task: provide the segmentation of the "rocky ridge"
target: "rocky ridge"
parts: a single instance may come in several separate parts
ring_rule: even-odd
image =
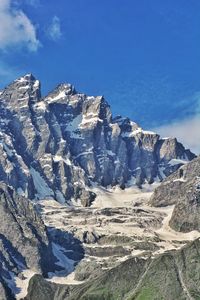
[[[96,196],[90,189],[94,184],[106,187],[118,185],[123,188],[131,181],[139,186],[145,182],[151,183],[162,180],[186,161],[190,160],[195,157],[190,151],[185,149],[175,138],[161,139],[158,134],[143,130],[135,123],[128,119],[120,116],[113,118],[107,101],[102,96],[90,97],[77,92],[71,84],[61,84],[45,97],[41,98],[40,83],[32,74],[27,74],[12,83],[0,92],[0,180],[11,186],[20,194],[30,199],[42,199],[51,198],[63,203],[78,202],[85,206],[89,206]]]

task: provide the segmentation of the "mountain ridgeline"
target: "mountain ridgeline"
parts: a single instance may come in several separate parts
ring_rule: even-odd
[[[77,92],[71,84],[61,84],[45,97],[41,98],[40,83],[32,74],[28,74],[13,82],[0,92],[0,180],[15,189],[17,193],[31,199],[55,199],[61,203],[73,201],[79,201],[84,206],[89,206],[95,197],[91,188],[94,184],[106,187],[118,185],[123,189],[131,182],[140,186],[145,182],[151,183],[162,180],[177,169],[183,162],[192,160],[195,156],[174,138],[161,139],[157,133],[142,130],[139,126],[128,118],[124,118],[120,116],[113,117],[109,106],[103,96],[91,97]]]

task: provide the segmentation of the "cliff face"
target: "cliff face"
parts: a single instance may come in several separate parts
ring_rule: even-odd
[[[113,118],[108,104],[102,96],[90,97],[76,92],[75,88],[69,84],[61,84],[52,92],[45,97],[41,99],[40,82],[29,74],[16,80],[2,91],[0,95],[0,180],[13,187],[19,194],[24,195],[31,199],[38,199],[53,198],[62,203],[74,200],[79,201],[87,207],[96,196],[89,190],[92,184],[107,186],[120,185],[123,189],[130,180],[140,185],[146,181],[151,183],[157,180],[161,180],[175,170],[185,161],[191,160],[194,156],[190,151],[185,149],[176,139],[162,139],[155,133],[142,130],[138,125],[127,118],[118,117]]]
[[[150,204],[154,206],[160,206],[175,205],[171,219],[169,224],[174,230],[185,232],[189,232],[193,230],[200,230],[200,222],[199,218],[200,210],[200,156],[182,167],[163,181],[159,187],[155,190],[153,196],[151,197]]]
[[[53,266],[55,260],[46,231],[46,229],[40,217],[37,213],[32,203],[27,199],[16,194],[14,190],[1,183],[0,186],[0,213],[1,217],[0,222],[0,273],[1,293],[2,299],[12,299],[13,295],[17,290],[15,283],[15,279],[21,271],[29,268],[38,273],[44,274],[46,266],[51,271],[50,262],[51,260]],[[3,297],[3,292],[7,296]],[[46,255],[48,255],[48,260],[46,256]]]

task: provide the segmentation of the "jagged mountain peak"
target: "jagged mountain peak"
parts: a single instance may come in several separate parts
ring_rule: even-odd
[[[45,98],[47,100],[54,101],[54,102],[60,99],[62,99],[66,97],[68,95],[72,95],[76,94],[75,88],[72,84],[68,83],[64,83],[60,84],[48,94]]]
[[[27,74],[15,80],[11,83],[4,89],[2,91],[0,95],[0,99],[1,103],[5,105],[5,107],[14,109],[18,112],[21,108],[28,107],[29,107],[31,103],[39,101],[41,97],[41,86],[40,81],[35,78],[32,74]]]
[[[19,88],[25,87],[24,88],[28,87],[26,88],[40,89],[41,85],[39,80],[31,73],[27,73],[29,74],[25,74],[25,75],[20,77],[12,82],[9,86],[13,85],[13,84]]]
[[[83,205],[89,205],[94,196],[91,188],[92,184],[107,186],[113,186],[118,185],[124,187],[130,182],[140,185],[146,182],[151,183],[157,180],[161,180],[179,167],[182,163],[191,159],[195,156],[174,139],[160,139],[158,134],[144,130],[137,124],[129,119],[119,116],[112,118],[111,108],[103,96],[89,96],[76,92],[73,85],[66,83],[59,85],[45,97],[41,98],[40,83],[32,74],[28,74],[16,80],[2,91],[0,98],[0,114],[1,118],[0,127],[0,179],[20,193],[25,195],[32,199],[54,198],[63,203],[76,200],[81,200]]]
[[[24,75],[15,80],[16,81],[27,81],[31,82],[32,81],[36,81],[37,80],[35,76],[31,73],[28,73]]]

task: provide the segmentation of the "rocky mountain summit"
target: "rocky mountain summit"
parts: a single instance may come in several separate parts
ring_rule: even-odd
[[[161,139],[157,133],[142,130],[138,125],[127,118],[112,116],[110,108],[103,96],[91,97],[77,92],[71,84],[62,84],[45,97],[41,98],[40,83],[32,74],[27,74],[12,83],[0,92],[0,180],[13,187],[19,195],[23,195],[30,199],[55,199],[62,203],[75,201],[85,206],[89,206],[96,196],[90,189],[95,185],[100,185],[105,187],[118,185],[122,188],[126,187],[130,182],[135,183],[139,186],[145,182],[151,183],[162,180],[178,168],[184,161],[188,161],[194,158],[194,154],[187,150],[174,138]]]

